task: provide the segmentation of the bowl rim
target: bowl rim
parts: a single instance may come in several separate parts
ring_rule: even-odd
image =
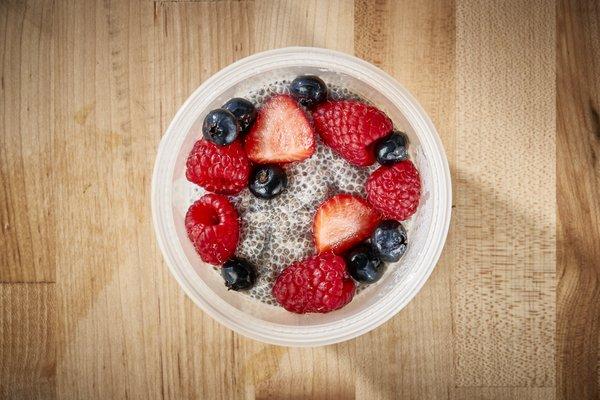
[[[152,177],[151,204],[154,229],[158,245],[171,273],[190,299],[215,320],[236,332],[253,339],[272,344],[298,347],[328,345],[355,338],[376,328],[386,322],[409,303],[420,290],[430,276],[438,261],[444,246],[450,224],[452,199],[452,188],[450,171],[443,145],[431,120],[417,101],[402,85],[381,69],[363,60],[348,54],[327,49],[311,47],[286,47],[257,53],[241,59],[222,69],[207,79],[188,97],[172,119],[159,144]],[[441,222],[431,224],[427,239],[433,238],[436,242],[429,242],[420,259],[425,267],[415,284],[401,292],[395,291],[389,293],[367,308],[345,320],[317,325],[291,327],[266,321],[244,314],[243,325],[233,316],[240,312],[217,296],[206,296],[210,291],[199,291],[195,286],[208,287],[197,275],[190,264],[186,271],[179,265],[186,262],[182,256],[183,251],[175,233],[173,216],[171,188],[160,184],[168,178],[172,181],[177,153],[169,150],[176,144],[178,151],[191,124],[186,118],[199,103],[200,94],[209,90],[228,76],[247,70],[257,62],[274,62],[283,63],[293,61],[297,57],[314,62],[330,63],[336,58],[340,68],[347,68],[364,76],[368,83],[391,91],[387,98],[401,109],[411,124],[416,123],[423,127],[414,131],[426,134],[418,139],[431,150],[431,162],[437,179],[432,179],[438,186],[435,192],[438,198],[432,220]],[[260,324],[251,329],[247,328],[250,320],[250,325]],[[188,124],[184,134],[181,126]]]

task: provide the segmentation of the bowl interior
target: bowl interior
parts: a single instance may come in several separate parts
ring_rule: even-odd
[[[446,216],[440,217],[440,211],[449,207],[447,196],[450,187],[440,187],[440,181],[448,180],[447,171],[442,171],[445,160],[433,127],[427,118],[423,120],[419,114],[420,107],[411,108],[413,98],[373,76],[372,71],[363,70],[362,60],[355,65],[345,60],[333,61],[324,57],[302,57],[301,53],[295,57],[282,57],[272,62],[239,62],[199,88],[188,100],[174,119],[166,135],[171,135],[170,143],[161,143],[154,181],[156,193],[152,206],[162,215],[155,216],[159,241],[172,270],[188,294],[214,317],[234,329],[261,340],[287,344],[291,341],[301,344],[304,339],[329,337],[336,342],[345,335],[356,336],[363,327],[370,329],[388,318],[412,298],[429,275],[441,250],[447,229]],[[408,224],[409,246],[400,262],[388,266],[386,273],[380,281],[359,293],[352,302],[340,310],[325,314],[297,315],[226,289],[220,276],[212,267],[202,262],[187,237],[184,226],[184,216],[191,202],[200,196],[197,188],[185,179],[185,162],[193,145],[201,136],[201,124],[206,113],[233,97],[245,97],[249,91],[278,80],[291,80],[299,74],[316,74],[329,84],[342,86],[368,100],[381,109],[393,120],[395,128],[407,133],[410,141],[411,157],[421,174],[423,193],[419,208]],[[166,153],[161,161],[160,153]]]

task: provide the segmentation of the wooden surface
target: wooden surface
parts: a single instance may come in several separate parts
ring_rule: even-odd
[[[600,17],[600,3],[592,1],[583,3],[564,0],[557,6],[557,142],[557,189],[558,233],[557,274],[560,278],[557,290],[557,387],[559,397],[578,399],[600,398],[600,262],[600,207]]]
[[[203,1],[199,2],[0,0],[0,229],[0,398],[14,399],[399,399],[594,399],[600,397],[600,166],[600,7],[596,1],[493,0]],[[222,67],[254,52],[291,45],[321,46],[356,54],[392,74],[418,98],[437,126],[448,155],[454,181],[454,213],[447,244],[436,270],[417,297],[390,322],[362,337],[341,344],[311,349],[282,348],[251,341],[217,324],[188,300],[167,270],[154,240],[149,207],[149,184],[157,144],[178,107],[199,84]]]

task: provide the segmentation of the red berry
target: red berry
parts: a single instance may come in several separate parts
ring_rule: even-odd
[[[236,210],[229,200],[225,196],[216,194],[207,194],[191,205],[187,212],[185,219],[185,224],[189,239],[192,241],[197,252],[204,261],[211,264],[217,265],[221,264],[233,256],[236,249],[239,237],[239,227],[238,214]]]
[[[355,291],[355,283],[347,273],[344,259],[330,252],[326,252],[293,264],[284,270],[277,279],[273,287],[273,294],[280,305],[289,311],[302,314],[311,312],[324,313],[339,309],[351,301]]]
[[[313,113],[315,128],[325,143],[353,165],[360,166],[368,166],[375,163],[374,142],[390,133],[393,128],[392,121],[381,111],[364,103],[353,100],[342,100],[340,101],[329,101],[317,106]]]
[[[367,182],[367,198],[373,207],[381,212],[386,218],[395,219],[399,221],[405,220],[415,213],[420,200],[421,188],[420,176],[412,162],[407,160],[398,163],[391,166],[383,166],[377,169],[369,178]]]
[[[309,122],[305,113],[294,99],[287,95],[277,95],[270,98],[260,109],[256,120],[245,139],[245,149],[249,158],[256,163],[284,163],[303,160],[312,156],[315,150],[315,140],[313,128]]]
[[[207,190],[215,193],[232,195],[240,192],[247,184],[250,171],[250,163],[244,152],[242,145],[238,141],[225,146],[219,146],[205,140],[199,140],[195,144],[187,160],[187,164],[186,176],[188,180],[201,186]]]
[[[337,254],[339,254],[368,238],[371,234],[379,221],[379,216],[377,212],[373,210],[367,202],[361,198],[347,194],[339,194],[325,201],[318,209],[314,220],[313,233],[316,247],[318,252],[322,252],[330,250]]]

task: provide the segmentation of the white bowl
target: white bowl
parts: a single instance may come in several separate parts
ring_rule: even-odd
[[[287,346],[314,346],[334,343],[354,338],[379,326],[396,314],[416,295],[435,267],[446,239],[451,213],[451,182],[448,164],[441,142],[430,119],[409,92],[383,71],[360,59],[338,52],[316,48],[291,47],[259,53],[243,59],[223,69],[204,82],[183,104],[173,119],[160,143],[153,173],[152,188],[152,203],[153,219],[158,243],[173,275],[190,298],[214,319],[237,332],[260,341]],[[199,137],[200,127],[207,112],[218,107],[231,97],[244,97],[250,88],[280,79],[291,79],[300,74],[317,74],[329,83],[341,85],[371,101],[390,116],[396,127],[408,133],[413,160],[421,174],[423,193],[418,211],[411,219],[409,234],[409,247],[398,265],[392,265],[381,280],[360,293],[344,308],[330,313],[298,315],[226,289],[219,274],[201,261],[187,237],[183,220],[189,203],[189,193],[185,193],[185,160],[194,143]]]

